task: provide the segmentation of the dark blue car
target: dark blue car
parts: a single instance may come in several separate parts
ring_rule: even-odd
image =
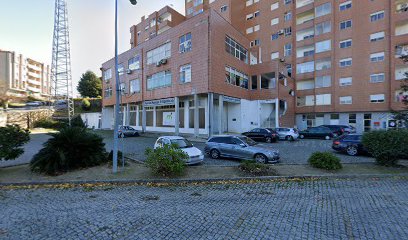
[[[351,156],[355,156],[359,154],[363,154],[367,153],[367,152],[362,143],[362,135],[358,134],[350,134],[348,135],[343,135],[333,141],[332,148],[337,151],[344,152]]]

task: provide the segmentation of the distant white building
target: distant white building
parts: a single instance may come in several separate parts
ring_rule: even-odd
[[[32,59],[26,58],[21,54],[10,51],[6,51],[0,50],[0,95],[5,93],[8,95],[19,98],[23,98],[29,96],[44,98],[48,97],[51,92],[51,70],[50,66]]]

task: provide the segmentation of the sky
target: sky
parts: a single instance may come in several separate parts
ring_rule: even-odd
[[[75,91],[78,82],[82,74],[89,70],[93,71],[99,76],[101,75],[100,68],[102,63],[114,57],[114,14],[115,0],[66,0],[68,8],[71,49],[72,75]],[[14,51],[32,59],[51,65],[55,0],[0,0],[0,49]],[[119,53],[130,49],[130,35],[129,30],[131,26],[139,23],[142,16],[147,15],[167,5],[171,6],[184,15],[184,0],[139,0],[136,6],[131,5],[129,0],[118,0]]]

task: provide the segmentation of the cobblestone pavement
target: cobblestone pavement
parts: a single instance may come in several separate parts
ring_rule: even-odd
[[[408,239],[408,180],[403,178],[383,179],[323,180],[296,182],[275,182],[251,184],[187,186],[183,187],[149,187],[131,186],[91,188],[19,190],[0,190],[0,239]]]

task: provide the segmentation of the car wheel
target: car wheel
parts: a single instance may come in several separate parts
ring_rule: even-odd
[[[354,146],[348,146],[346,150],[347,154],[351,156],[356,156],[358,153],[358,149]]]
[[[210,154],[211,158],[216,159],[220,158],[220,152],[218,150],[214,149],[210,151]]]
[[[303,135],[298,136],[302,139],[304,139],[306,137]]]
[[[286,136],[286,140],[289,141],[293,141],[293,139],[294,141],[293,136]]]
[[[256,154],[255,157],[255,161],[258,163],[263,163],[263,164],[267,162],[267,157],[265,155],[261,154]]]
[[[265,140],[267,143],[271,143],[272,142],[272,138],[268,137],[267,136]]]
[[[325,138],[326,140],[330,140],[332,138],[330,136],[326,136]]]

